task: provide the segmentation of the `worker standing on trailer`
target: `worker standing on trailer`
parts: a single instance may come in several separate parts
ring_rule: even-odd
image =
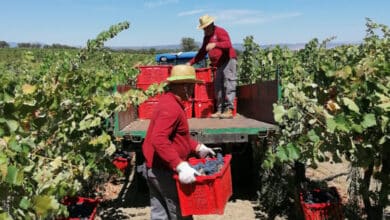
[[[197,153],[202,159],[210,154],[215,155],[214,151],[203,144],[197,142],[191,138],[187,119],[182,100],[187,100],[193,95],[195,83],[202,82],[196,79],[195,70],[192,66],[184,65],[175,65],[171,71],[171,76],[167,78],[168,87],[168,91],[159,98],[159,102],[156,106],[152,116],[142,148],[143,154],[145,158],[146,168],[145,174],[150,192],[151,219],[168,219],[172,220],[181,219],[192,219],[192,216],[183,217],[181,214],[176,185],[173,175],[177,172],[181,183],[188,184],[196,181],[195,176],[200,174],[186,162],[191,153]]]
[[[237,74],[237,56],[232,44],[229,36],[226,30],[218,26],[214,25],[215,18],[208,15],[204,15],[199,18],[199,24],[198,29],[203,29],[204,33],[203,43],[196,56],[187,63],[189,66],[202,60],[207,53],[211,62],[211,66],[217,68],[216,74],[214,80],[216,105],[215,108],[216,112],[210,116],[213,118],[233,118],[234,100],[236,96]]]

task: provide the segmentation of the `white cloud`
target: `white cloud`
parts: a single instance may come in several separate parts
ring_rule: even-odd
[[[297,12],[293,12],[291,13],[286,13],[271,15],[270,19],[267,19],[270,21],[275,20],[286,19],[294,17],[297,17],[302,15],[302,13]]]
[[[200,9],[196,10],[188,11],[181,12],[177,15],[179,16],[188,16],[202,13],[206,10]]]
[[[177,3],[180,1],[178,0],[147,0],[144,5],[149,8],[153,8],[168,4]]]
[[[272,14],[261,12],[263,11],[249,10],[223,10],[221,11],[217,11],[213,13],[210,13],[210,15],[215,16],[218,23],[219,22],[220,22],[232,24],[251,24],[266,23],[271,22],[277,20],[289,19],[289,18],[301,16],[302,14],[298,12],[284,13],[276,13]]]

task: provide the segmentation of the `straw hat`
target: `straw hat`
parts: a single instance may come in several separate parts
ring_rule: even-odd
[[[181,65],[176,65],[172,68],[170,77],[167,78],[166,82],[169,83],[176,83],[174,84],[181,83],[201,83],[204,81],[198,80],[196,79],[195,68],[189,65],[185,65],[183,64]]]
[[[201,16],[199,19],[199,26],[196,28],[200,29],[204,29],[205,28],[215,21],[215,18],[206,14],[206,15]]]

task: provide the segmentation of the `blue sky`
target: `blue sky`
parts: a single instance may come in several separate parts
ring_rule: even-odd
[[[354,42],[361,41],[365,35],[365,18],[369,17],[376,22],[390,26],[390,0],[224,0],[33,0],[3,0],[1,4],[0,23],[0,41],[15,42],[39,42],[49,44],[58,43],[76,46],[84,46],[88,40],[96,37],[101,31],[106,30],[112,25],[124,21],[130,21],[130,28],[122,32],[115,38],[107,42],[106,46],[152,46],[157,45],[180,44],[183,37],[190,37],[201,43],[203,35],[203,31],[196,29],[200,15],[207,14],[216,17],[215,24],[224,27],[229,33],[233,43],[242,43],[246,36],[253,36],[258,44],[305,43],[314,38],[322,40],[332,36],[337,36],[335,42]]]

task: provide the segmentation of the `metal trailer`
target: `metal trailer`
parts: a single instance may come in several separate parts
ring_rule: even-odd
[[[256,195],[256,190],[260,180],[257,178],[261,168],[261,161],[267,148],[273,141],[273,135],[278,131],[278,127],[274,123],[272,105],[280,98],[280,86],[279,82],[278,71],[276,71],[276,79],[258,82],[253,84],[245,85],[241,85],[237,87],[237,113],[235,117],[231,119],[189,118],[189,126],[192,137],[210,147],[221,149],[223,154],[232,154],[232,159],[231,163],[233,183],[233,193],[237,187],[251,191],[249,194]],[[127,110],[115,114],[113,133],[116,138],[121,141],[121,150],[134,152],[136,156],[136,166],[142,165],[144,160],[141,150],[150,120],[146,119],[138,119],[137,112],[137,108],[133,106],[129,106]],[[140,174],[135,173],[135,181],[138,189],[145,189],[145,181],[141,178],[136,177]],[[131,88],[127,85],[118,85],[115,89],[119,92],[125,92]],[[159,55],[155,58],[159,60],[166,54],[162,56]],[[176,56],[169,59],[176,59]],[[191,56],[195,55],[193,52]]]
[[[233,187],[233,198],[241,198],[242,195],[255,197],[260,184],[260,178],[261,162],[265,152],[273,140],[273,135],[279,129],[274,123],[272,109],[272,104],[276,102],[278,98],[279,84],[277,80],[260,82],[255,84],[239,86],[237,92],[237,115],[231,119],[193,118],[188,119],[189,123],[190,132],[193,138],[205,144],[210,147],[221,149],[223,154],[232,154],[231,166]],[[141,149],[150,120],[137,118],[137,108],[130,106],[126,111],[117,113],[114,120],[114,134],[117,139],[121,141],[121,150],[133,152],[135,156],[135,166],[141,166],[144,161]],[[131,190],[133,192],[142,191],[138,196],[129,196],[133,199],[140,196],[145,196],[147,189],[145,180],[142,178],[140,173],[134,172],[133,175]],[[129,88],[128,86],[117,86],[118,91],[123,91]]]

